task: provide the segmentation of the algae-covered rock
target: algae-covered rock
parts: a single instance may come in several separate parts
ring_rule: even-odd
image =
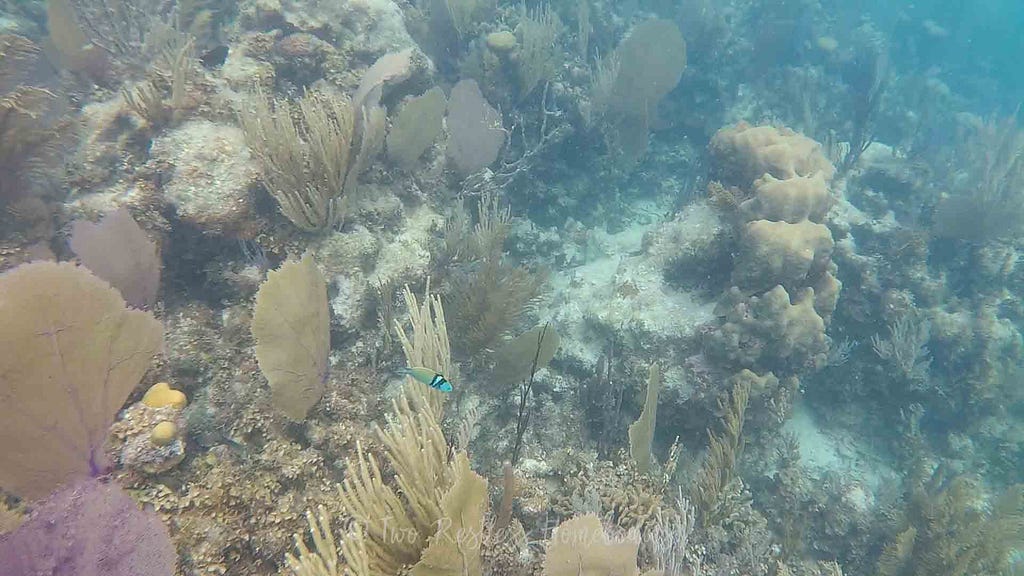
[[[154,141],[151,150],[154,162],[168,167],[169,179],[163,188],[165,200],[174,207],[179,217],[204,231],[231,236],[248,237],[254,233],[256,224],[251,187],[258,181],[259,167],[245,143],[244,133],[233,125],[215,123],[205,120],[195,120],[186,123]]]

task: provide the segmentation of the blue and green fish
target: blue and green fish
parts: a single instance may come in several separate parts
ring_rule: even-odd
[[[400,374],[406,375],[411,377],[417,381],[427,385],[434,389],[444,392],[451,392],[453,389],[452,385],[443,375],[432,369],[421,367],[406,367],[399,370]]]

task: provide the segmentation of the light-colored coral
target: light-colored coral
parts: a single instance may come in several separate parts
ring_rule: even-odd
[[[277,14],[263,14],[264,19],[283,19],[289,26],[302,31],[328,33],[335,37],[339,50],[376,56],[416,46],[406,30],[401,9],[393,0],[353,0],[342,2],[335,0],[277,0],[264,4]]]
[[[382,241],[364,226],[357,224],[342,232],[335,232],[317,239],[314,252],[327,278],[333,277],[338,274],[351,274],[358,271],[367,272],[371,271],[376,264],[377,257],[382,249]]]
[[[398,286],[405,284],[419,284],[426,278],[431,262],[430,245],[433,239],[432,230],[443,222],[442,217],[424,204],[396,221],[394,235],[377,236],[367,228],[357,225],[344,232],[334,232],[317,239],[316,257],[333,289],[330,302],[333,324],[349,330],[357,329],[374,297],[373,292],[379,284]]]
[[[740,250],[732,275],[733,286],[718,304],[726,319],[712,339],[710,355],[741,368],[766,367],[796,372],[823,367],[829,342],[823,331],[835,308],[841,283],[835,277],[836,267],[830,260],[835,244],[830,230],[822,223],[833,201],[827,185],[836,171],[817,142],[790,129],[752,125],[743,122],[718,130],[709,147],[721,178],[741,187],[734,190],[750,197],[735,207],[738,213]]]
[[[745,386],[749,391],[751,397],[758,397],[779,386],[779,380],[771,371],[763,375],[759,375],[747,369],[744,369],[731,377],[730,381],[733,386],[740,385]]]
[[[724,128],[716,133],[710,144],[710,150],[717,163],[730,174],[736,174],[735,181],[745,186],[766,174],[782,179],[788,179],[800,176],[809,176],[820,172],[827,181],[833,177],[835,170],[831,163],[823,154],[819,143],[787,128],[778,128],[771,126],[751,126],[743,121],[735,125]]]
[[[830,231],[823,225],[804,220],[795,224],[762,220],[757,220],[745,224],[741,240],[741,248],[733,275],[734,284],[744,290],[761,290],[780,284],[789,288],[804,286],[825,271],[834,245]]]
[[[444,224],[442,217],[425,205],[408,214],[397,234],[384,243],[381,249],[377,263],[372,275],[383,282],[390,282],[396,285],[406,283],[414,284],[426,277],[431,257],[429,248],[432,241],[432,230]]]
[[[144,395],[142,399],[142,403],[152,408],[171,407],[181,409],[185,407],[187,403],[187,397],[183,392],[171,388],[167,382],[160,382],[150,387]]]
[[[831,200],[825,173],[818,171],[808,176],[799,176],[782,180],[776,178],[770,174],[766,174],[753,183],[754,197],[743,202],[740,206],[740,213],[746,221],[759,219],[797,223],[803,220],[809,220],[816,223],[822,223],[831,204]]]
[[[675,221],[649,228],[633,227],[616,234],[609,234],[599,229],[562,232],[566,235],[577,235],[580,247],[566,241],[567,257],[580,260],[573,275],[552,275],[550,305],[542,304],[542,317],[550,317],[556,322],[563,337],[561,354],[593,364],[597,361],[604,338],[602,334],[616,332],[626,325],[646,349],[678,347],[678,343],[694,337],[701,326],[713,321],[712,305],[696,293],[680,290],[666,282],[665,266],[682,253],[699,257],[725,228],[712,209],[703,202],[686,206]]]
[[[828,324],[834,311],[835,311],[842,285],[835,275],[834,263],[829,265],[830,270],[820,276],[813,286],[815,298],[814,308],[824,321]]]
[[[673,220],[659,225],[645,234],[643,238],[643,248],[658,265],[665,265],[679,257],[681,252],[688,256],[706,255],[715,243],[716,239],[728,230],[728,224],[708,201],[697,201],[689,204],[680,210]]]
[[[240,91],[253,89],[254,85],[269,90],[273,86],[275,75],[274,67],[269,63],[257,59],[247,54],[245,49],[238,50],[232,49],[221,69],[221,75],[231,88]]]

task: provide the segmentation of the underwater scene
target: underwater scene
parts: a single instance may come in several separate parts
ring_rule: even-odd
[[[1024,576],[1024,94],[1024,3],[1014,0],[0,0],[0,576]]]

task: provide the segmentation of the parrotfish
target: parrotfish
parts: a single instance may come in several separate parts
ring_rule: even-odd
[[[451,392],[453,389],[452,385],[443,375],[432,369],[421,367],[406,367],[399,370],[399,374],[407,375],[420,382],[442,392]]]

